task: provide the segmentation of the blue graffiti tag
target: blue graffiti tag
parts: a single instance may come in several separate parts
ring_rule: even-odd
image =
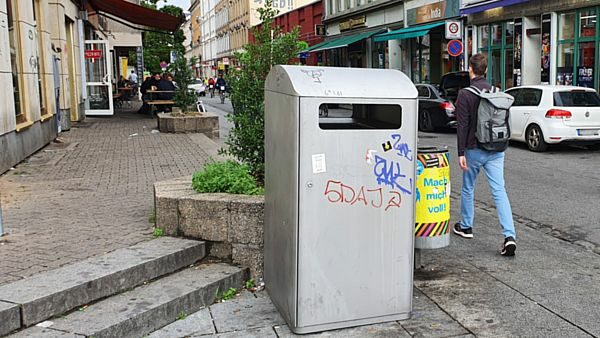
[[[377,183],[381,185],[383,184],[393,189],[398,189],[402,192],[408,195],[412,194],[413,181],[411,177],[408,181],[410,185],[408,189],[397,181],[402,179],[406,182],[406,175],[402,174],[401,170],[400,163],[388,160],[379,156],[380,155],[375,155],[375,160],[374,173],[377,179]]]
[[[401,143],[401,138],[402,138],[400,134],[392,134],[391,136],[393,140],[395,140],[393,147],[397,152],[397,155],[405,158],[409,160],[409,161],[413,161],[413,156],[411,155],[412,151],[409,146],[408,143],[404,142]]]

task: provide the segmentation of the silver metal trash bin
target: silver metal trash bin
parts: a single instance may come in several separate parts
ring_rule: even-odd
[[[275,66],[266,80],[265,105],[266,203],[265,208],[265,283],[272,300],[294,333],[305,333],[409,318],[412,304],[415,206],[414,202],[417,124],[417,90],[405,74],[394,70],[288,66]]]

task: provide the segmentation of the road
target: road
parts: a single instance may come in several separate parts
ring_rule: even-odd
[[[220,103],[220,98],[216,95],[212,99],[209,94],[208,96],[202,98],[203,103],[208,111],[216,114],[219,116],[220,134],[220,144],[224,146],[224,141],[227,137],[232,126],[230,122],[227,120],[226,115],[233,112],[231,102],[227,97],[224,104]]]
[[[512,143],[506,153],[505,168],[505,179],[513,213],[518,217],[532,221],[531,226],[549,232],[556,236],[595,249],[600,254],[600,160],[600,151],[594,151],[583,148],[564,146],[551,147],[546,153],[535,153],[528,150],[524,144]],[[444,133],[420,133],[419,146],[448,146],[451,156],[451,173],[452,191],[455,196],[459,196],[461,184],[461,172],[458,166],[456,147],[456,132],[446,132]],[[485,175],[481,172],[476,192],[476,200],[493,206],[493,201],[490,194]],[[459,208],[458,201],[451,207]],[[474,230],[476,233],[477,221],[476,216]]]

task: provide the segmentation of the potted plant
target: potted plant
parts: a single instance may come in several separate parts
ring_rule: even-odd
[[[194,57],[189,61],[179,52],[176,59],[171,65],[169,69],[173,72],[176,85],[176,89],[173,98],[175,108],[169,113],[158,114],[158,128],[160,132],[181,133],[202,133],[212,139],[219,138],[219,129],[218,116],[212,113],[198,111],[197,106],[197,102],[198,98],[194,90],[188,87],[192,84],[193,78],[192,67],[196,62]]]

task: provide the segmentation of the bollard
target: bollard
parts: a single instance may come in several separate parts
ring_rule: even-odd
[[[417,157],[417,186],[415,195],[416,201],[415,244],[415,249],[433,249],[445,247],[449,245],[450,221],[450,172],[448,150],[434,147],[419,147]]]

